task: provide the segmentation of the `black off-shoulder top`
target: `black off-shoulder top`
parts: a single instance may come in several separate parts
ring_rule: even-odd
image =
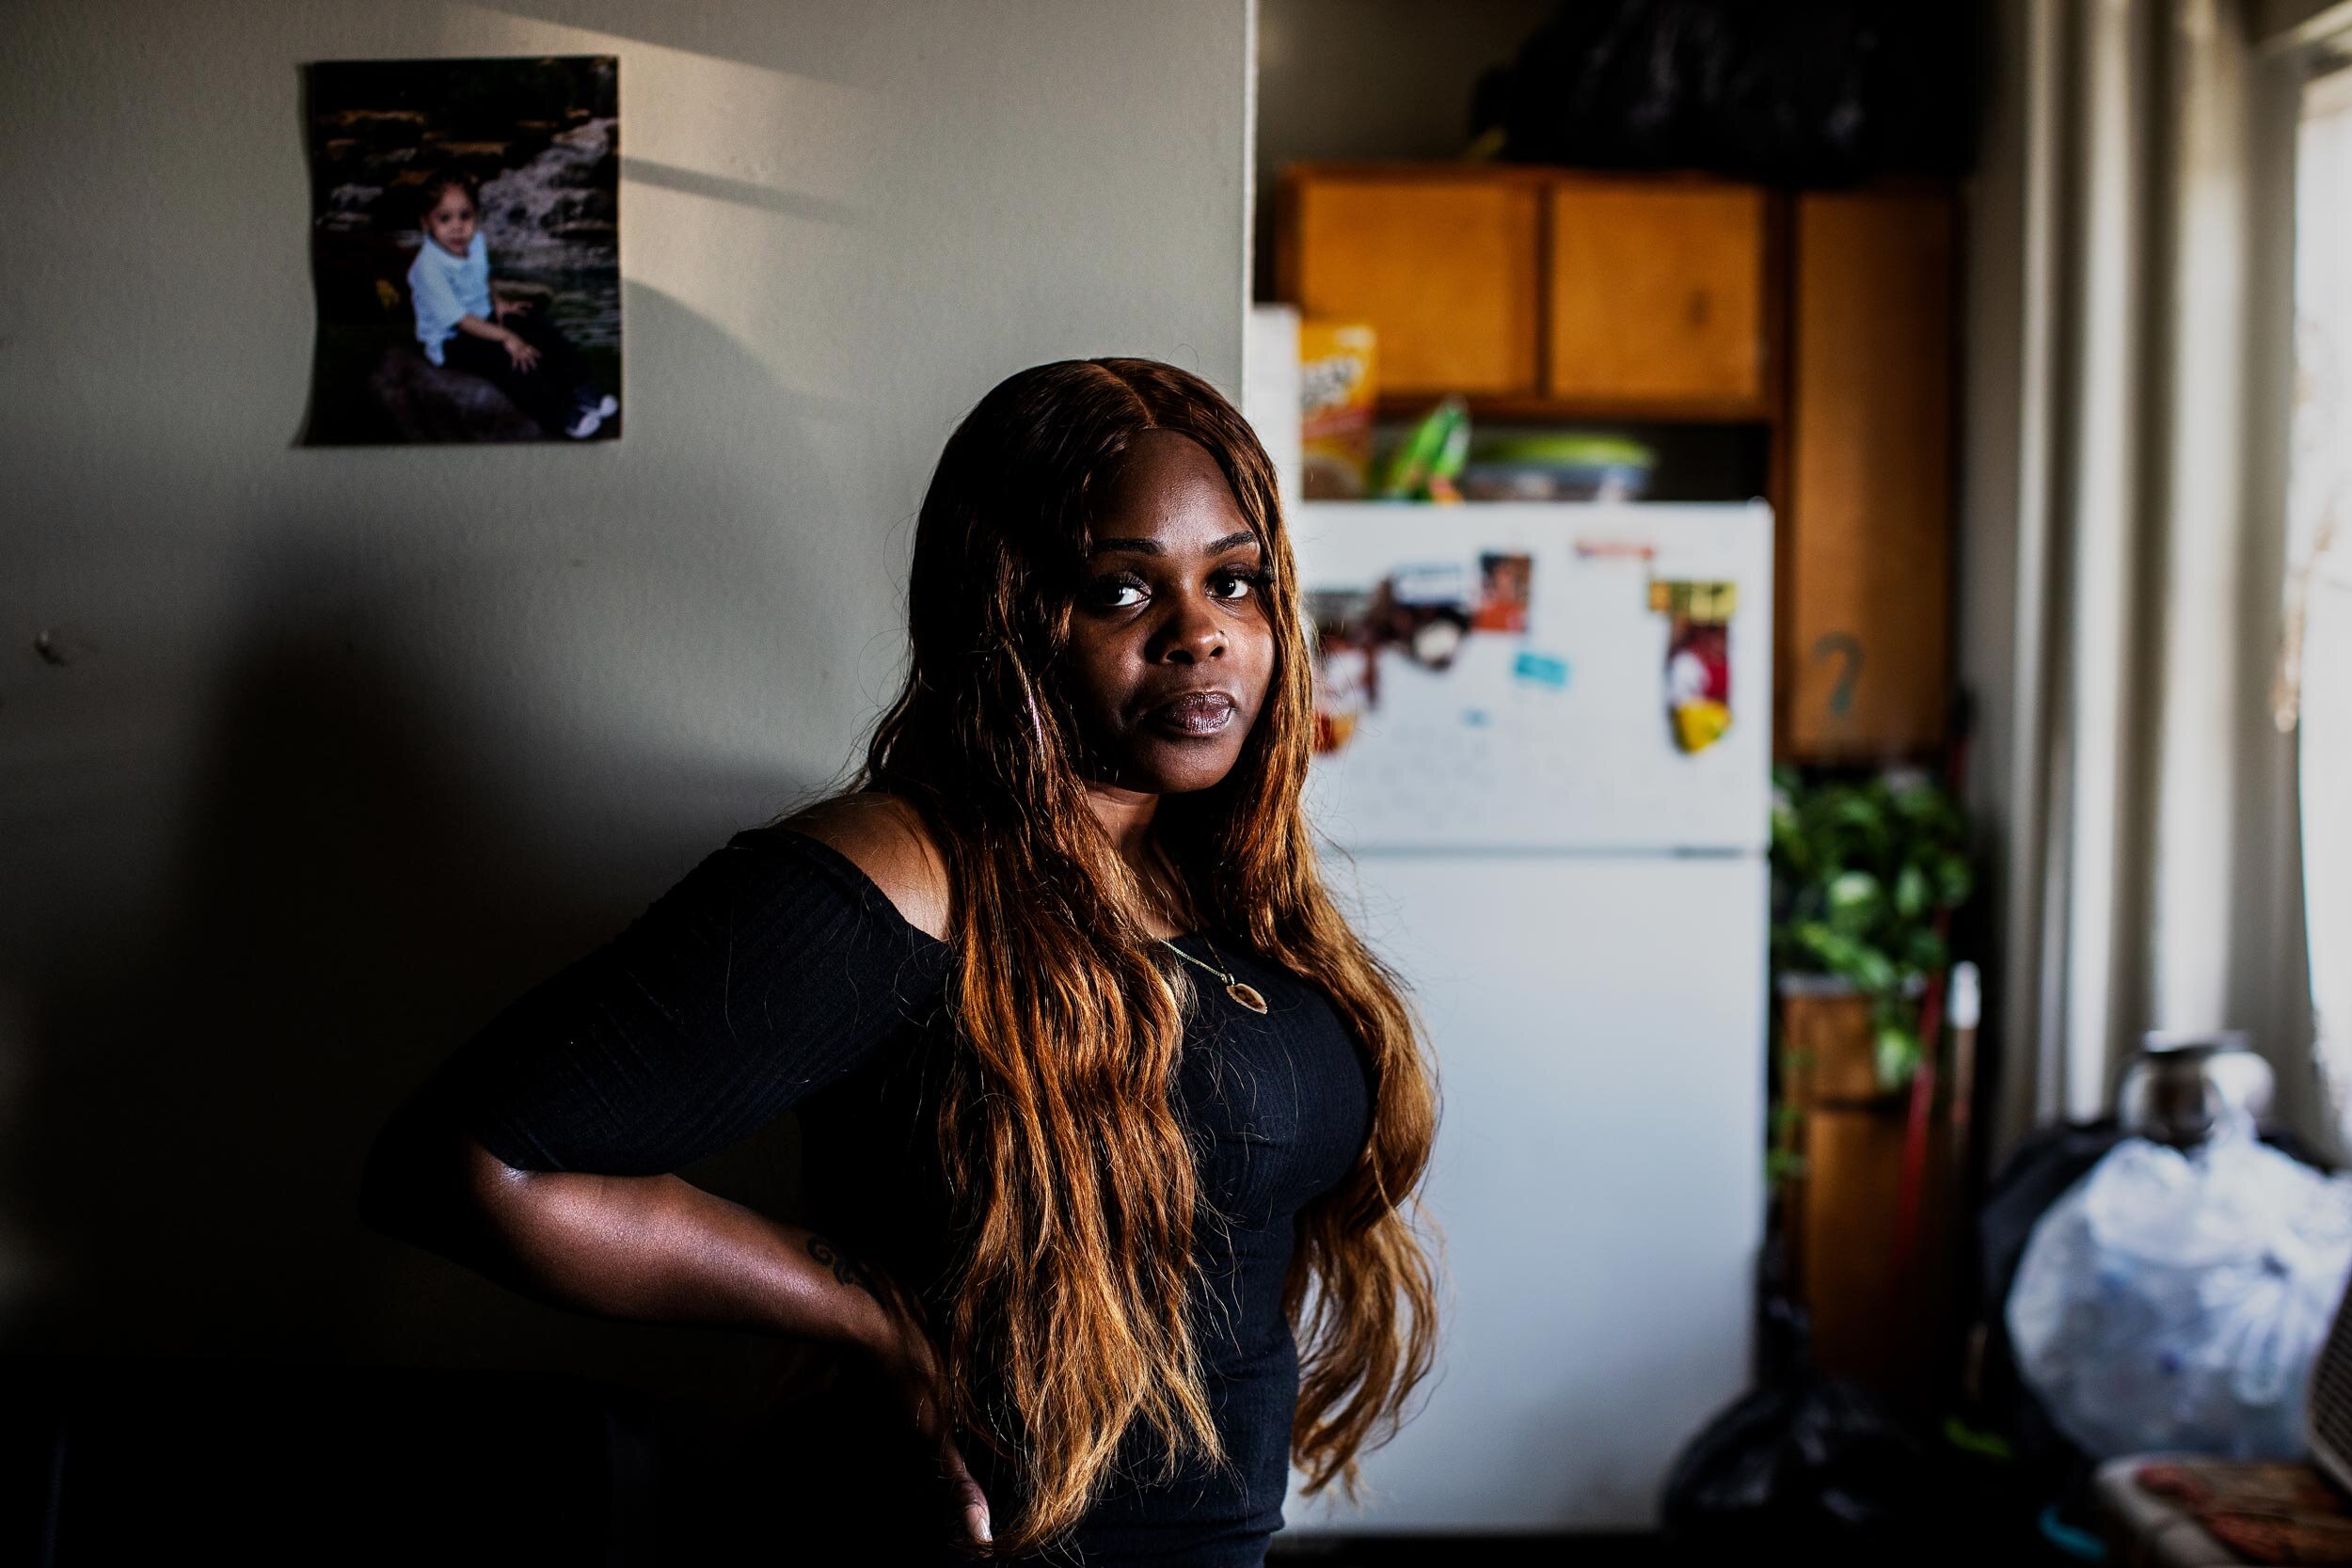
[[[954,948],[914,927],[854,863],[820,840],[774,825],[742,832],[700,863],[615,939],[523,995],[447,1061],[428,1087],[491,1152],[515,1168],[641,1174],[674,1171],[738,1142],[788,1109],[800,1113],[810,1221],[883,1263],[941,1311],[949,1270],[948,1211],[935,1142],[933,1093],[948,1045]],[[1195,957],[1216,956],[1270,1004],[1263,1017],[1234,1004],[1216,978],[1168,956],[1168,968],[1195,979],[1184,1029],[1179,1112],[1197,1148],[1205,1210],[1194,1227],[1202,1280],[1194,1307],[1220,1429],[1239,1481],[1198,1466],[1154,1487],[1159,1449],[1132,1430],[1114,1480],[1053,1560],[1066,1563],[1259,1564],[1281,1521],[1298,1375],[1295,1342],[1279,1307],[1299,1209],[1346,1176],[1368,1136],[1374,1077],[1360,1044],[1321,990],[1220,931],[1177,940]],[[960,1446],[992,1500],[1010,1497],[1017,1478],[996,1471],[980,1443]]]

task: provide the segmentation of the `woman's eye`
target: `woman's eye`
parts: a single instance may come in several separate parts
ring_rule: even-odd
[[[1094,608],[1106,610],[1136,608],[1151,598],[1151,587],[1146,581],[1130,574],[1099,578],[1086,590],[1086,601]],[[1264,573],[1228,568],[1213,573],[1206,583],[1210,596],[1229,601],[1244,600],[1265,582]]]
[[[1147,594],[1146,586],[1134,578],[1106,578],[1098,580],[1091,588],[1089,596],[1094,604],[1103,609],[1118,609],[1132,608],[1140,603]]]

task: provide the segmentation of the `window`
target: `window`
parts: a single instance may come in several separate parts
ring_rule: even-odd
[[[2298,788],[2309,958],[2318,1045],[2343,1134],[2352,1143],[2352,69],[2340,65],[2312,80],[2305,89],[2296,146],[2295,329],[2296,375],[2292,468],[2288,496],[2287,654],[2282,665],[2280,721],[2300,725]]]

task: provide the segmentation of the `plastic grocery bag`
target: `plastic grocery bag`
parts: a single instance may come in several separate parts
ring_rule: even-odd
[[[2062,1432],[2095,1458],[2162,1449],[2239,1458],[2296,1458],[2304,1452],[2305,1386],[2352,1269],[2352,1173],[2330,1177],[2244,1135],[2223,1134],[2186,1153],[2138,1137],[2122,1140],[2053,1205],[2032,1230],[2007,1305],[2006,1320],[2021,1373]]]

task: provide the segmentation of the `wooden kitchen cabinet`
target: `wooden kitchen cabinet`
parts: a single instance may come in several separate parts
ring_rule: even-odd
[[[1398,394],[1532,394],[1537,388],[1541,187],[1528,181],[1408,177],[1317,179],[1292,188],[1296,243],[1285,247],[1284,261],[1295,264],[1286,291],[1308,316],[1373,322],[1377,329],[1381,388]]]
[[[1948,705],[1953,457],[1951,441],[1956,224],[1952,201],[1939,192],[1807,193],[1795,201],[1788,496],[1779,539],[1782,588],[1776,657],[1782,707],[1778,751],[1805,763],[1868,762],[1930,753],[1945,740]]]
[[[1478,422],[1742,427],[1764,436],[1769,456],[1757,485],[1776,514],[1774,755],[1806,765],[1926,760],[1945,742],[1949,706],[1958,219],[1953,192],[1935,182],[1801,194],[1689,175],[1643,176],[1519,166],[1310,162],[1286,168],[1277,241],[1279,292],[1310,317],[1368,321],[1378,334],[1380,413],[1390,419],[1419,417],[1444,393],[1462,394]]]
[[[1285,169],[1277,263],[1279,294],[1310,317],[1368,321],[1380,336],[1380,392],[1392,410],[1418,409],[1448,392],[1465,396],[1475,415],[1518,420],[1604,418],[1764,421],[1772,418],[1779,386],[1773,359],[1774,196],[1759,187],[1690,176],[1645,177],[1474,165],[1301,164]]]
[[[1749,186],[1630,184],[1621,181],[1563,181],[1549,190],[1546,390],[1556,398],[1597,404],[1608,402],[1704,409],[1724,418],[1762,418],[1769,414],[1766,341],[1766,194]]]
[[[1778,1222],[1790,1278],[1812,1321],[1812,1354],[1823,1370],[1855,1381],[1882,1396],[1904,1400],[1933,1398],[1945,1369],[1939,1359],[1959,1334],[1959,1306],[1949,1288],[1956,1226],[1966,1223],[1954,1205],[1951,1110],[1940,1101],[1929,1126],[1909,1257],[1896,1252],[1910,1107],[1909,1090],[1889,1094],[1879,1087],[1875,1064],[1876,1022],[1870,998],[1815,980],[1784,986],[1778,1000],[1781,1021],[1780,1103],[1797,1114],[1803,1169],[1780,1187]]]
[[[1937,1359],[1952,1335],[1957,1307],[1950,1290],[1951,1193],[1948,1124],[1940,1117],[1931,1125],[1909,1272],[1891,1268],[1906,1137],[1905,1117],[1898,1111],[1826,1105],[1804,1112],[1804,1174],[1797,1189],[1798,1287],[1812,1322],[1811,1353],[1821,1370],[1908,1404],[1928,1397],[1944,1370]]]

